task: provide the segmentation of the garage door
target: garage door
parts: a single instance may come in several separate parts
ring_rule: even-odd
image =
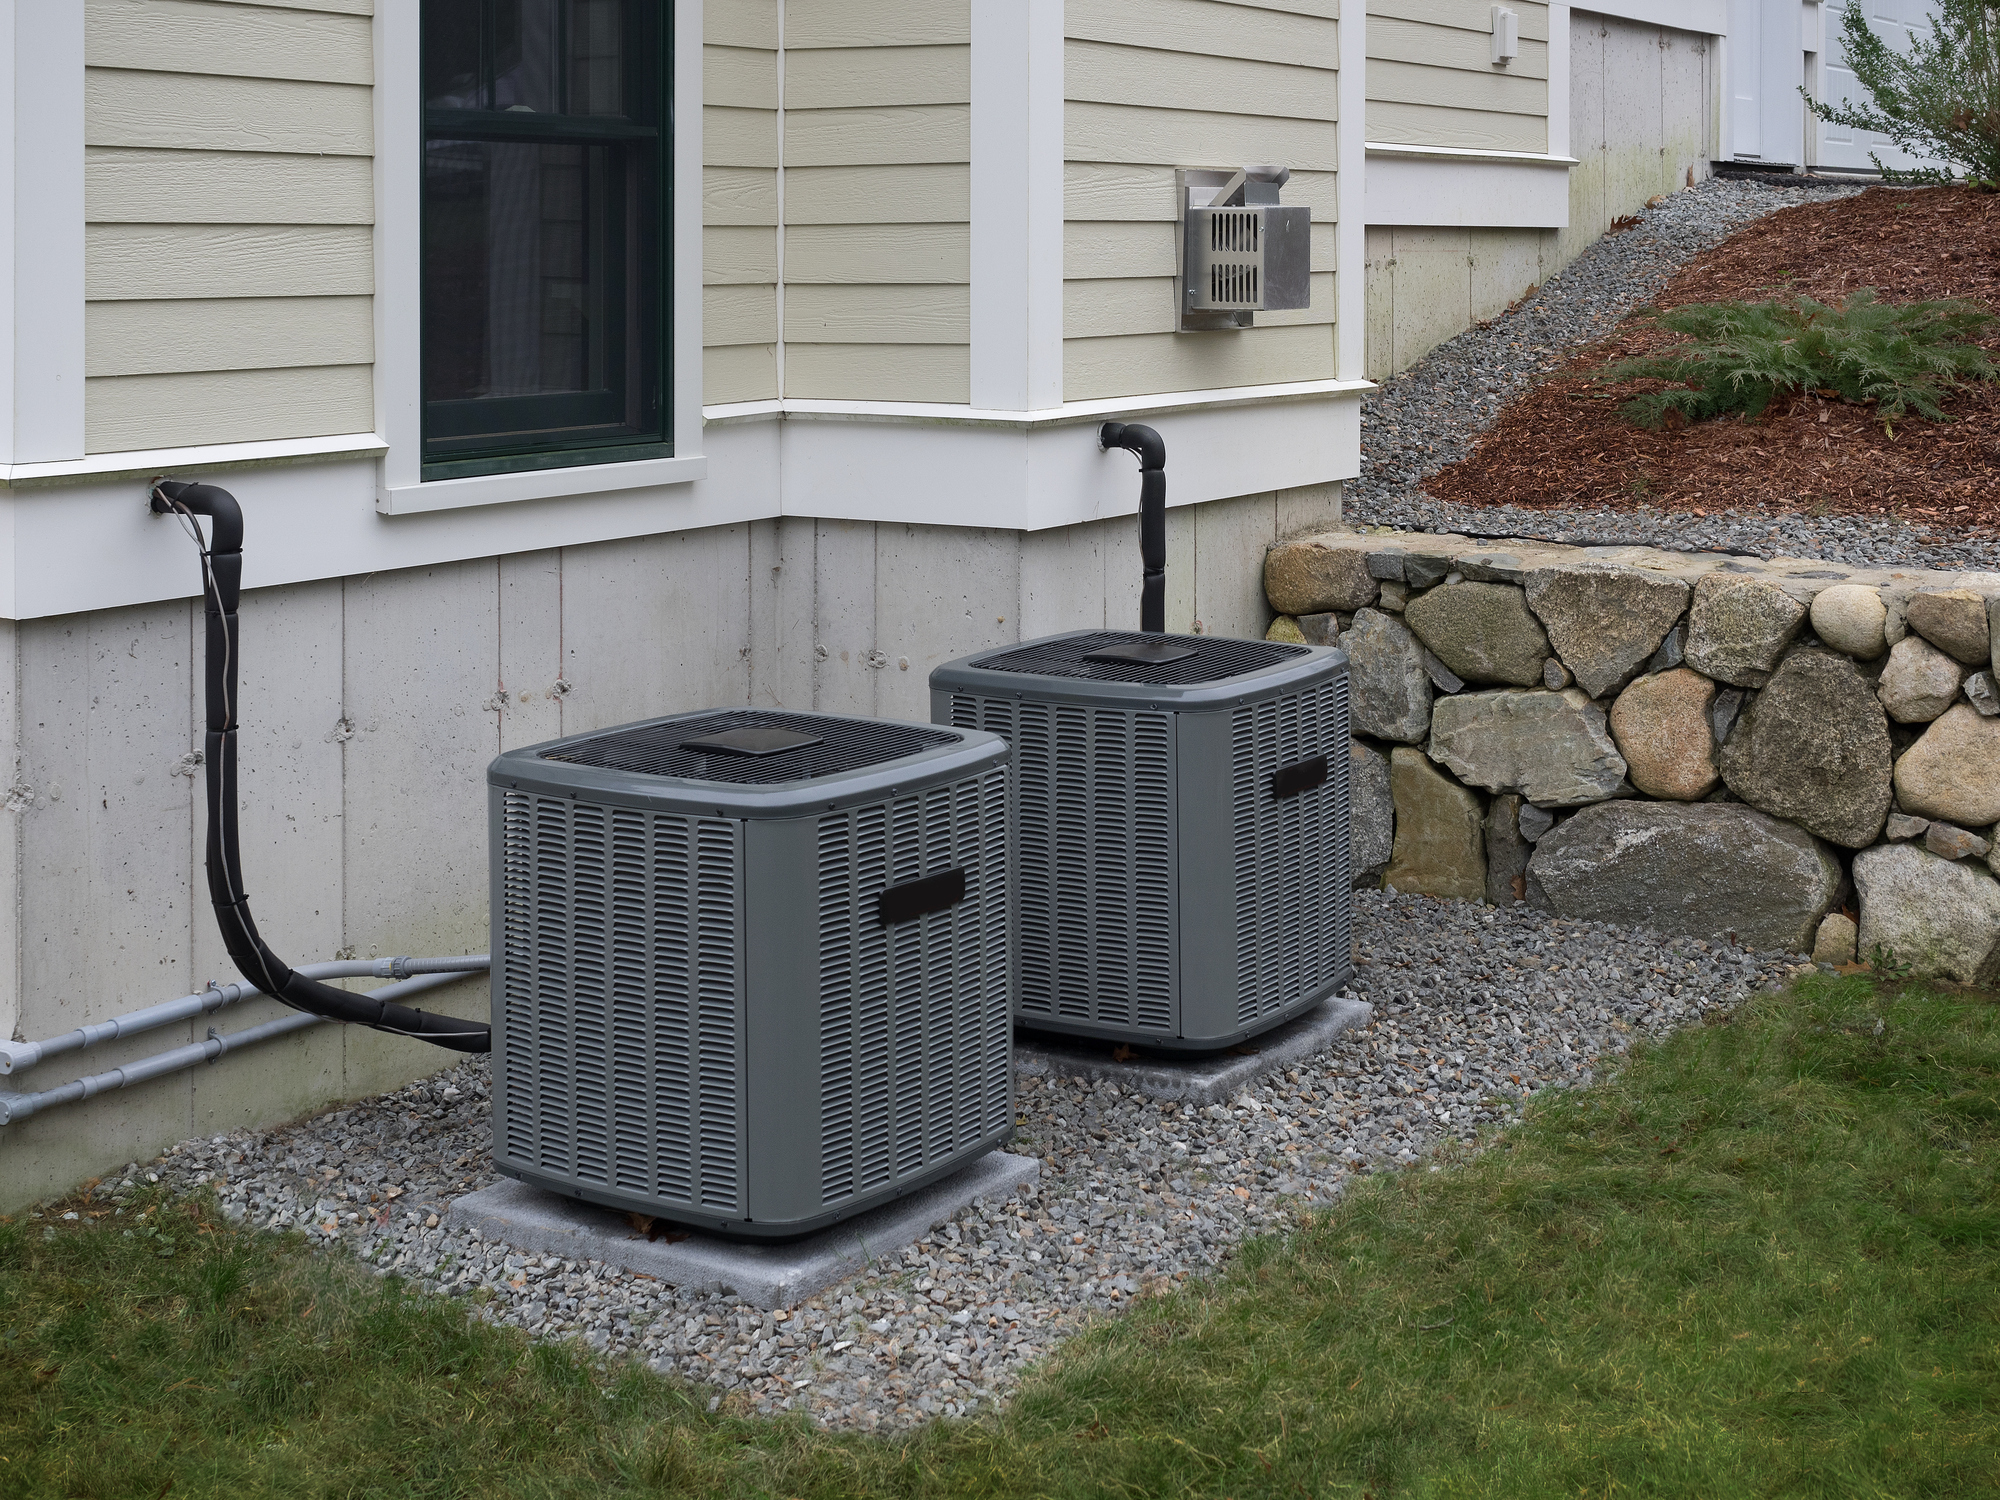
[[[1822,123],[1819,165],[1839,169],[1872,170],[1871,153],[1879,155],[1883,164],[1901,169],[1933,164],[1894,150],[1885,136]],[[1912,31],[1920,28],[1927,32],[1934,7],[1926,0],[1847,0],[1863,9],[1872,30],[1892,47],[1906,51]],[[1825,18],[1826,52],[1823,70],[1826,96],[1831,100],[1866,100],[1866,94],[1847,65],[1841,42],[1841,5],[1829,4]]]

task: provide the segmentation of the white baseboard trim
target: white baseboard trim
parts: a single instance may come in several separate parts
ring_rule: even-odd
[[[0,488],[0,619],[30,619],[194,596],[199,580],[184,538],[146,506],[146,480],[161,472],[196,478],[235,466],[227,485],[245,507],[245,586],[269,587],[794,516],[928,526],[1037,531],[1135,514],[1140,484],[1131,454],[1097,447],[1095,422],[1123,415],[1155,426],[1167,445],[1168,503],[1175,507],[1351,479],[1359,472],[1360,397],[1373,383],[1348,379],[1074,403],[1037,412],[988,412],[913,404],[791,403],[766,409],[722,408],[703,434],[702,475],[649,473],[634,487],[605,486],[590,469],[537,471],[523,478],[550,489],[535,495],[482,495],[464,505],[389,516],[378,509],[382,444],[373,434],[288,444],[232,445],[103,456],[96,472],[74,471]]]
[[[1010,428],[1028,430],[1172,411],[1223,408],[1321,398],[1329,395],[1362,394],[1377,387],[1367,380],[1326,380],[1179,392],[1065,403],[1061,406],[1028,410],[985,409],[955,404],[791,399],[704,406],[704,421],[710,425],[769,419],[854,420],[890,423],[907,422]]]
[[[373,432],[309,438],[230,443],[98,454],[70,460],[0,465],[0,484],[22,485],[131,478],[146,479],[161,475],[186,477],[189,471],[272,465],[297,460],[323,461],[381,454],[389,445]]]
[[[1573,157],[1370,144],[1365,187],[1366,222],[1372,226],[1566,228],[1569,221],[1569,168],[1577,163]]]

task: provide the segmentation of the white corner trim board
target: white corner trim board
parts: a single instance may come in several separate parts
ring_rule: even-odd
[[[973,402],[994,407],[1033,407],[1061,401],[1063,330],[1063,0],[1014,0],[1007,4],[973,4],[971,15],[971,395]]]
[[[0,464],[58,461],[83,454],[85,445],[85,225],[84,160],[85,6],[37,0],[5,0],[0,5],[0,79],[7,86],[0,116],[0,336],[6,343],[0,366]]]
[[[1576,161],[1566,156],[1369,145],[1365,192],[1368,225],[1565,228],[1569,221],[1569,169]]]
[[[1335,373],[1348,380],[1363,378],[1367,371],[1366,214],[1351,211],[1355,206],[1349,185],[1361,187],[1364,210],[1367,173],[1365,129],[1355,127],[1366,119],[1367,33],[1364,4],[1356,7],[1364,24],[1351,24],[1345,9],[1337,33],[1339,71],[1336,86],[1339,117],[1343,123],[1337,133],[1336,306]]]

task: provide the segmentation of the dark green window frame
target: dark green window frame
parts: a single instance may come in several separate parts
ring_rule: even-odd
[[[527,30],[520,17],[528,6],[565,19],[588,0],[423,0],[427,55],[436,21],[464,53],[468,18],[477,16],[479,53],[474,74],[459,73],[444,96],[433,68],[425,67],[422,282],[423,477],[424,481],[672,456],[672,5],[651,0],[623,0],[617,111],[577,109],[567,54],[542,66],[543,108],[506,107],[498,74],[511,20],[515,69]],[[506,315],[490,266],[504,251],[494,246],[493,166],[503,157],[532,174],[541,193],[552,160],[581,206],[564,245],[586,268],[563,285],[574,313],[565,351],[577,369],[550,389],[496,393],[468,377],[468,345],[477,345],[490,377],[499,319]],[[479,260],[463,209],[455,223],[439,169],[454,154],[483,174],[486,264],[470,277],[453,269]],[[537,340],[552,302],[539,279],[508,337]],[[520,233],[545,239],[547,208],[538,198],[539,218]],[[520,149],[546,148],[523,158]]]

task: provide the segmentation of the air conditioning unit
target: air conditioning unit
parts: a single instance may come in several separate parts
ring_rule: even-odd
[[[557,1193],[748,1238],[800,1235],[919,1188],[1005,1142],[1012,1126],[1005,743],[984,732],[786,712],[726,709],[661,718],[506,752],[490,765],[494,1154],[500,1172]]]
[[[1171,1049],[1215,1050],[1246,1039],[1311,1009],[1351,980],[1347,657],[1336,649],[1212,637],[1100,631],[1055,636],[946,663],[930,676],[933,721],[1003,735],[1012,745],[1018,1020],[1027,1027]]]

